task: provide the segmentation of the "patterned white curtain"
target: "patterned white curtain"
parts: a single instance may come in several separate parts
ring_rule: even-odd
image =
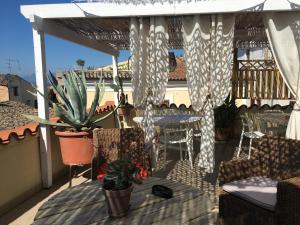
[[[134,106],[145,109],[143,122],[142,123],[146,136],[146,142],[151,142],[155,134],[153,119],[153,105],[157,105],[161,104],[164,98],[167,86],[169,69],[168,52],[168,35],[167,31],[168,29],[167,22],[165,17],[151,17],[150,19],[140,18],[141,19],[131,18],[130,25],[130,48],[132,56],[131,65],[132,74],[133,102]]]
[[[270,12],[264,14],[264,22],[268,39],[271,47],[271,49],[277,65],[283,77],[283,78],[289,89],[296,97],[297,100],[293,110],[290,117],[286,132],[286,138],[295,139],[300,140],[300,12]]]
[[[225,14],[223,15],[198,15],[191,17],[183,17],[183,35],[185,55],[187,83],[191,102],[195,111],[203,111],[204,116],[201,131],[202,135],[200,149],[198,166],[205,168],[207,172],[212,173],[214,168],[214,145],[215,141],[214,126],[214,114],[213,109],[221,105],[230,92],[231,86],[231,77],[233,53],[232,53],[234,30],[234,25],[235,19],[234,15]]]

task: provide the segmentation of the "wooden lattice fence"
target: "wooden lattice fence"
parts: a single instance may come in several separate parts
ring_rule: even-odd
[[[242,61],[237,61],[237,66],[233,73],[232,82],[232,94],[238,99],[292,99],[294,98],[288,89],[287,85],[285,84],[281,75],[279,71],[276,66],[275,62],[271,60],[250,61],[248,60]]]

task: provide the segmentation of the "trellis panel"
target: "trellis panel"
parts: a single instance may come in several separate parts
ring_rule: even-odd
[[[293,95],[291,94],[280,73],[276,66],[275,62],[271,60],[255,60],[247,61],[243,60],[241,61],[237,61],[238,65],[237,69],[234,73],[232,79],[233,88],[232,89],[232,93],[236,98],[241,99],[294,99]]]

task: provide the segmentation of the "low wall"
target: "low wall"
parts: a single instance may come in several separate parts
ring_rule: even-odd
[[[55,130],[53,129],[51,129],[51,139],[52,155],[51,153],[52,159],[52,168],[53,180],[55,180],[64,175],[68,173],[68,168],[67,166],[63,164],[60,148],[59,140],[57,136],[54,134]]]
[[[29,132],[25,132],[23,140],[19,137],[12,135],[7,143],[8,144],[0,144],[0,175],[1,179],[0,188],[0,215],[11,209],[23,201],[29,198],[42,189],[41,166],[39,147],[39,135],[33,135]],[[54,133],[55,129],[51,129],[52,161],[52,165],[53,181],[68,173],[68,167],[63,164],[60,149],[58,137]],[[111,128],[115,127],[115,116],[113,114],[98,124],[98,125],[104,128]],[[109,111],[100,113],[97,117],[101,117],[107,115]]]
[[[24,138],[20,140],[12,136],[8,144],[0,144],[0,175],[1,179],[0,192],[0,215],[22,202],[41,190],[42,188],[41,170],[39,146],[39,135],[31,136],[30,134],[26,134]],[[51,131],[52,157],[52,167],[54,180],[60,177],[68,172],[67,167],[62,162],[58,139],[54,134],[54,130]]]
[[[40,165],[40,159],[38,143],[38,136],[32,136],[26,135],[24,139],[20,140],[13,138],[11,138],[10,144],[0,145],[0,175],[1,179],[0,192],[0,214],[13,207],[27,198],[38,191],[42,188]]]

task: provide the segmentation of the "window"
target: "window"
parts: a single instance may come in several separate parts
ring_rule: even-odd
[[[38,104],[37,100],[34,100],[34,107],[37,108],[38,108]]]
[[[28,101],[27,99],[26,104],[30,106],[31,105],[31,101],[29,99]]]
[[[13,96],[19,96],[19,94],[18,87],[16,86],[14,87],[12,87],[12,92]]]

